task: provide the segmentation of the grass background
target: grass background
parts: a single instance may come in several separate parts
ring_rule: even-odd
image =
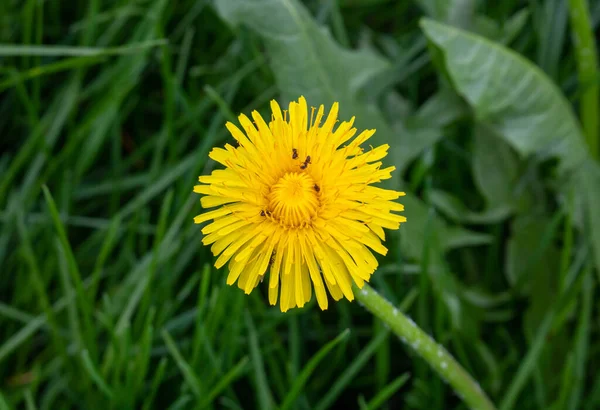
[[[600,327],[597,290],[600,242],[598,156],[598,76],[594,38],[600,23],[600,1],[574,1],[377,0],[299,1],[288,0],[72,1],[5,0],[0,5],[0,409],[314,409],[339,408],[436,409],[465,408],[458,397],[415,354],[357,304],[341,301],[322,313],[315,304],[283,314],[269,305],[261,286],[248,298],[236,287],[225,286],[225,272],[215,270],[192,217],[202,211],[192,189],[199,175],[209,173],[216,165],[206,157],[211,147],[231,141],[223,122],[255,109],[266,115],[270,98],[285,102],[304,94],[311,105],[340,101],[343,119],[356,114],[359,126],[378,129],[376,142],[393,146],[388,162],[399,168],[391,185],[405,189],[408,223],[387,237],[389,252],[372,280],[373,286],[449,349],[501,409],[600,409]],[[424,15],[449,25],[418,24]]]

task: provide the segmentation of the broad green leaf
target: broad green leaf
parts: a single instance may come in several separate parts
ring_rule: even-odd
[[[421,25],[427,37],[444,55],[444,66],[455,88],[472,107],[478,120],[484,123],[497,135],[503,138],[522,156],[534,155],[542,159],[557,158],[559,175],[566,178],[562,183],[573,184],[580,193],[587,221],[584,226],[589,232],[589,237],[594,252],[596,267],[600,271],[600,217],[597,209],[600,202],[600,172],[597,165],[588,154],[580,126],[568,101],[557,86],[537,67],[517,53],[481,37],[428,19],[422,19]]]
[[[507,140],[522,156],[535,155],[542,157],[558,157],[560,171],[569,171],[580,165],[587,155],[580,127],[568,102],[554,83],[538,68],[517,53],[484,38],[428,19],[422,19],[421,25],[428,39],[443,52],[445,67],[457,91],[467,100],[474,110],[477,119],[489,125],[493,131]]]
[[[340,120],[346,120],[355,115],[357,129],[377,129],[370,143],[375,146],[386,143],[390,145],[389,158],[398,169],[386,184],[390,186],[397,186],[403,170],[412,159],[422,150],[422,146],[432,144],[440,137],[430,130],[412,130],[399,127],[392,128],[375,102],[368,102],[360,98],[360,90],[377,76],[387,72],[391,67],[390,63],[370,49],[348,50],[337,44],[326,29],[318,25],[303,5],[296,0],[263,0],[253,1],[221,0],[214,5],[222,18],[233,25],[242,24],[248,26],[263,39],[276,82],[284,100],[295,100],[301,95],[305,96],[310,107],[324,104],[327,110],[335,101],[340,102]]]
[[[473,154],[473,160],[472,164],[474,181],[480,191],[486,200],[486,209],[493,209],[497,207],[512,207],[515,195],[514,192],[518,176],[518,160],[515,154],[506,143],[499,138],[490,134],[482,127],[477,127],[474,137]]]
[[[221,0],[215,3],[215,7],[223,19],[233,25],[242,24],[249,27],[263,38],[276,81],[284,99],[295,100],[301,95],[305,96],[309,105],[316,106],[323,104],[328,108],[335,101],[340,102],[340,118],[348,119],[355,114],[358,128],[377,128],[374,138],[379,143],[393,140],[393,135],[381,112],[375,105],[362,103],[357,99],[357,92],[367,81],[390,66],[389,62],[368,50],[351,51],[343,48],[335,42],[328,31],[318,25],[303,5],[296,0],[259,0],[255,1]]]

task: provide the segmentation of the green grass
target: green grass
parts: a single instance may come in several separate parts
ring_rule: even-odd
[[[249,0],[167,0],[8,1],[0,4],[0,409],[322,409],[333,408],[442,410],[467,408],[448,385],[418,356],[356,302],[340,301],[321,313],[315,301],[285,314],[268,304],[265,285],[248,295],[225,284],[226,272],[216,269],[193,217],[202,211],[192,189],[198,178],[218,166],[207,155],[212,147],[233,141],[223,124],[255,109],[266,115],[270,98],[283,103],[304,93],[310,105],[340,101],[343,120],[355,114],[360,128],[377,128],[376,142],[392,146],[386,163],[398,168],[390,185],[404,188],[407,223],[387,236],[388,255],[382,258],[371,285],[447,349],[474,378],[499,409],[600,409],[600,317],[597,282],[600,278],[600,167],[598,163],[598,61],[593,42],[600,35],[600,1],[531,1],[344,0],[330,1],[260,0],[260,7],[247,7]],[[452,24],[453,29],[422,17]]]

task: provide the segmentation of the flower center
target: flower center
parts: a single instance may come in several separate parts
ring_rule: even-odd
[[[284,225],[291,227],[298,227],[310,223],[312,217],[316,215],[319,204],[318,194],[319,188],[312,179],[311,177],[304,173],[288,172],[282,176],[272,188],[269,197],[269,208],[274,218]]]

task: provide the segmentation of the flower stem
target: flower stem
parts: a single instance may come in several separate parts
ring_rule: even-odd
[[[449,383],[457,394],[471,409],[484,410],[496,410],[494,405],[482,390],[479,385],[450,354],[444,347],[438,344],[426,333],[417,326],[414,321],[401,312],[369,286],[365,284],[363,288],[359,289],[354,285],[354,292],[357,299],[365,308],[388,325],[393,332],[400,337],[403,342],[409,346],[431,366],[439,375]]]

